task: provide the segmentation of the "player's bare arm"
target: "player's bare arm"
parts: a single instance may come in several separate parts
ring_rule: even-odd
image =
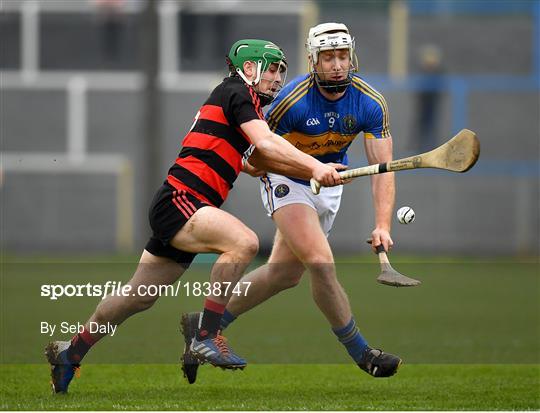
[[[259,151],[255,150],[252,154],[249,159],[244,161],[242,171],[254,177],[258,177],[264,175],[268,170],[264,168],[274,168],[272,169],[283,167],[283,166],[278,160],[265,158]],[[346,170],[349,166],[337,163],[329,162],[325,164],[334,168],[338,171],[342,171]],[[352,181],[352,179],[342,179],[342,183],[346,184]],[[294,171],[290,173],[294,176]]]
[[[372,232],[373,246],[375,247],[382,244],[387,252],[393,244],[390,234],[392,213],[394,208],[395,198],[395,180],[394,173],[388,173],[384,174],[374,175],[371,178],[374,210],[375,216],[375,228]],[[369,164],[374,164],[388,162],[392,160],[392,137],[381,139],[365,139],[365,146],[366,154]]]
[[[242,130],[249,136],[256,148],[260,154],[261,162],[256,162],[254,166],[261,169],[276,173],[290,175],[302,179],[308,180],[312,177],[327,186],[333,186],[342,184],[342,181],[336,169],[329,165],[324,164],[312,157],[294,148],[290,143],[271,132],[265,121],[255,119],[241,125]]]

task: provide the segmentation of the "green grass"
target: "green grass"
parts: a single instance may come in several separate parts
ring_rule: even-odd
[[[538,391],[540,370],[537,366],[511,365],[404,365],[396,376],[389,379],[373,379],[352,365],[252,365],[242,372],[223,371],[205,366],[201,368],[199,382],[189,386],[181,377],[178,365],[84,365],[81,377],[75,380],[68,395],[52,396],[47,385],[48,368],[42,365],[6,365],[2,370],[2,409],[17,410],[503,410],[538,410],[540,406]]]
[[[540,376],[540,282],[538,262],[534,260],[439,258],[426,261],[412,256],[392,261],[397,269],[424,282],[419,288],[399,289],[379,285],[374,281],[379,271],[373,257],[361,257],[344,260],[338,266],[339,277],[348,295],[360,329],[371,345],[401,356],[406,363],[394,378],[374,380],[351,363],[312,300],[307,275],[298,287],[284,292],[239,318],[227,331],[232,347],[250,363],[245,372],[225,372],[205,366],[197,385],[189,386],[182,380],[177,364],[183,343],[178,332],[179,313],[201,309],[202,297],[163,297],[151,310],[130,319],[119,328],[115,336],[104,339],[86,356],[81,378],[75,380],[67,397],[50,397],[48,385],[48,367],[43,358],[43,347],[52,339],[39,332],[39,322],[85,321],[100,299],[96,298],[66,298],[55,301],[40,296],[40,285],[46,283],[79,284],[129,280],[135,265],[132,259],[104,259],[75,262],[59,259],[11,258],[2,264],[0,280],[0,340],[1,382],[0,405],[1,409],[96,410],[391,410],[540,410]],[[209,268],[208,264],[197,264],[182,278],[182,282],[207,281]],[[56,333],[53,339],[69,339],[71,335]]]

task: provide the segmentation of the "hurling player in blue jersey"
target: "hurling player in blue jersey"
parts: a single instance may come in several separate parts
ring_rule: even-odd
[[[283,290],[297,285],[306,268],[311,276],[312,292],[314,300],[329,322],[334,333],[358,366],[374,377],[388,377],[396,372],[401,362],[399,357],[371,348],[358,330],[347,296],[337,278],[332,252],[327,237],[339,208],[343,186],[322,188],[319,195],[313,195],[308,182],[281,175],[259,171],[256,167],[263,164],[260,156],[256,151],[249,159],[244,170],[254,176],[261,175],[261,192],[264,205],[277,227],[273,249],[267,264],[260,267],[243,277],[241,281],[251,281],[249,293],[234,296],[227,305],[221,326],[225,328],[238,316]],[[354,73],[356,66],[354,41],[345,25],[337,23],[324,23],[310,29],[307,44],[311,72],[292,80],[279,94],[267,114],[267,121],[272,131],[281,136],[297,148],[325,163],[347,165],[347,149],[359,133],[363,132],[366,155],[370,164],[392,161],[392,140],[389,130],[388,108],[382,95]],[[375,227],[372,232],[373,247],[382,244],[387,251],[393,244],[390,234],[391,220],[395,195],[394,173],[372,176],[372,190],[375,215]],[[198,365],[182,366],[190,383],[195,380]],[[194,325],[198,322],[198,314],[190,314],[189,318]],[[268,166],[272,160],[265,160]]]

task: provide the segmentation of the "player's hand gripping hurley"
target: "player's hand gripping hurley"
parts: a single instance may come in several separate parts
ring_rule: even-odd
[[[342,179],[347,179],[389,172],[422,168],[434,168],[447,170],[457,172],[464,172],[473,167],[479,157],[480,149],[480,145],[475,133],[467,129],[463,129],[454,137],[444,144],[428,152],[405,158],[396,160],[386,163],[376,164],[339,172]],[[310,182],[312,192],[317,195],[320,190],[321,184],[312,178]]]

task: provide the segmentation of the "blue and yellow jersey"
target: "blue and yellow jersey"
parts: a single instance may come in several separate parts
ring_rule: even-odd
[[[272,131],[284,138],[297,148],[323,162],[335,162],[348,164],[347,149],[358,134],[363,131],[365,139],[380,139],[390,137],[388,108],[383,96],[357,75],[353,75],[352,83],[346,90],[345,94],[337,101],[328,101],[320,92],[312,75],[307,74],[294,79],[282,89],[266,115],[266,119]]]

